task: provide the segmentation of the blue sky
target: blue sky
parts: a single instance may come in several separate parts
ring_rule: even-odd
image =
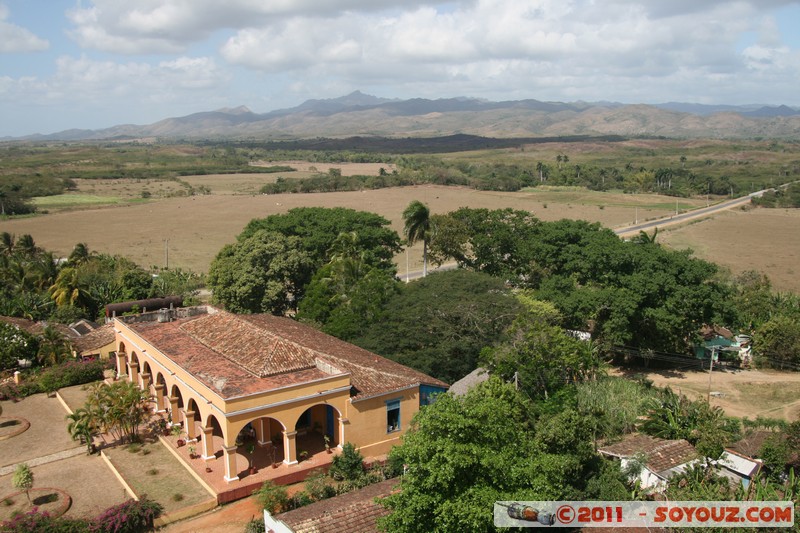
[[[702,103],[800,105],[800,4],[795,0],[479,0],[436,2],[421,0],[51,0],[0,0],[0,137],[54,132],[72,128],[102,128],[124,123],[147,124],[172,116],[243,105],[258,113],[293,106],[309,98],[332,98],[357,90],[379,96],[441,98],[467,96],[497,100],[530,98],[561,101],[616,101],[628,103],[691,102]]]

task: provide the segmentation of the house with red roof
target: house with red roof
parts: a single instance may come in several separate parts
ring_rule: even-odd
[[[208,306],[187,307],[113,318],[118,376],[152,392],[156,411],[169,414],[172,425],[180,425],[189,442],[197,442],[203,460],[223,459],[226,480],[230,483],[239,479],[235,454],[243,439],[253,439],[256,454],[267,454],[273,463],[296,464],[303,454],[352,442],[365,457],[381,456],[399,442],[415,413],[436,394],[447,390],[448,384],[288,318],[262,314],[237,315]]]

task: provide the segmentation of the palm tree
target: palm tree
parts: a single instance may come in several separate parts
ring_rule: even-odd
[[[429,208],[419,201],[415,199],[407,206],[402,215],[405,222],[404,233],[409,246],[411,246],[421,240],[423,243],[423,276],[427,276],[427,247],[430,236],[430,213]]]
[[[87,262],[95,253],[90,251],[86,243],[77,243],[70,254],[68,258],[68,264],[73,265],[78,265]]]
[[[55,328],[51,326],[46,326],[40,341],[39,351],[37,355],[40,362],[46,365],[53,366],[63,361],[69,356],[71,352],[69,344],[65,337]]]

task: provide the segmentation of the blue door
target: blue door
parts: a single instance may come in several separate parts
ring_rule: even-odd
[[[326,405],[326,433],[330,438],[333,444],[335,434],[334,421],[334,409],[330,405]]]

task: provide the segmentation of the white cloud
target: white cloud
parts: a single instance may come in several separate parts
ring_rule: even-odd
[[[37,36],[29,30],[8,22],[7,21],[10,15],[9,10],[6,5],[0,4],[0,53],[34,52],[49,49],[49,42]]]
[[[22,100],[39,102],[43,105],[68,105],[80,102],[90,102],[101,107],[106,103],[112,106],[118,106],[123,102],[131,108],[146,102],[172,102],[179,104],[196,94],[201,101],[217,91],[221,91],[229,80],[229,75],[217,67],[212,58],[193,58],[183,57],[153,65],[141,62],[117,63],[110,61],[94,61],[85,56],[79,57],[62,56],[56,61],[57,70],[53,77],[45,80],[29,77],[14,79],[6,76],[0,86],[0,95],[5,100]]]

